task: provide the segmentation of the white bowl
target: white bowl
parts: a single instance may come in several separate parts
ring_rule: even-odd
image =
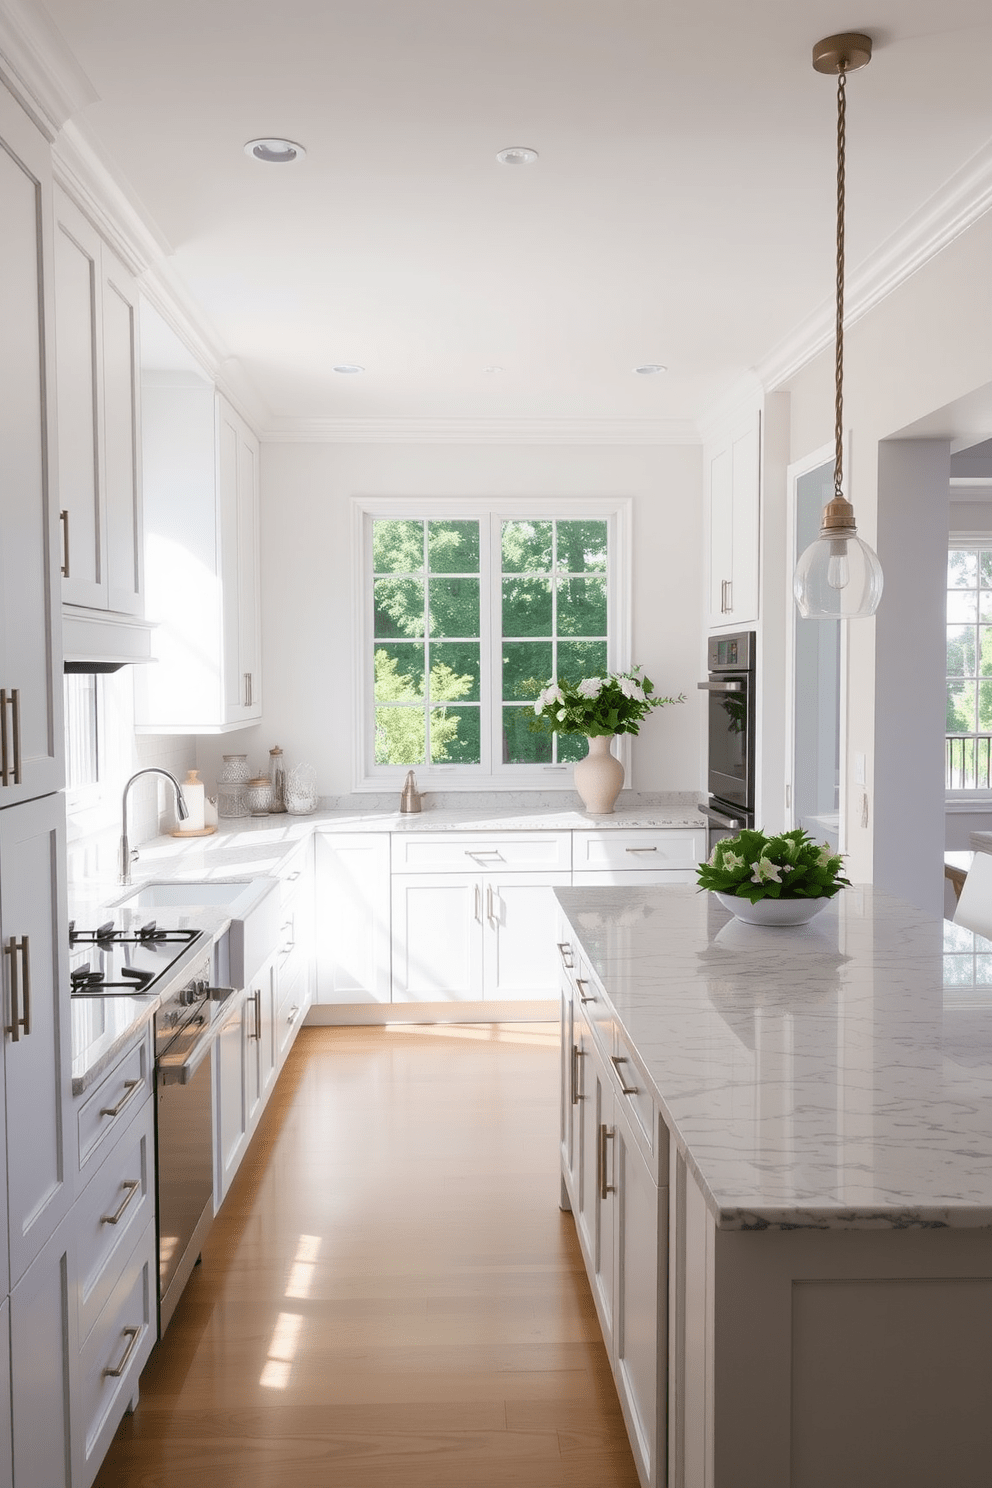
[[[829,903],[829,897],[778,899],[766,898],[753,903],[745,898],[717,892],[716,897],[723,906],[740,920],[750,924],[784,927],[805,924]]]

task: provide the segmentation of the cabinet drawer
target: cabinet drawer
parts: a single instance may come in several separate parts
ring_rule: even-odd
[[[141,1043],[129,1051],[78,1109],[77,1119],[78,1135],[78,1160],[81,1171],[99,1153],[105,1152],[113,1139],[128,1124],[151,1090],[151,1030]]]
[[[615,1029],[615,1050],[609,1060],[615,1083],[615,1097],[618,1108],[625,1110],[632,1131],[651,1171],[654,1182],[666,1187],[668,1180],[668,1129],[660,1119],[651,1090],[645,1076],[636,1062],[620,1031]]]
[[[84,1467],[79,1476],[89,1481],[124,1411],[125,1404],[135,1397],[139,1375],[157,1335],[156,1306],[155,1225],[150,1221],[127,1261],[119,1280],[79,1354],[79,1366],[77,1379],[79,1427],[74,1434],[82,1451]]]
[[[567,871],[571,868],[571,834],[550,832],[491,834],[477,836],[460,832],[393,834],[391,841],[392,872],[415,872]]]
[[[579,832],[574,834],[574,870],[577,875],[589,872],[612,870],[630,873],[675,870],[693,870],[705,856],[705,831],[686,830]]]
[[[276,1014],[276,1053],[278,1062],[283,1059],[305,1016],[309,1002],[306,973],[304,968],[287,984],[280,981],[279,1003]]]
[[[154,1211],[154,1100],[148,1099],[108,1153],[87,1186],[74,1211],[78,1250],[79,1339],[84,1342],[118,1279],[114,1260],[124,1255]]]

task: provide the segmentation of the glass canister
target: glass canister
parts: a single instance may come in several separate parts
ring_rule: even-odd
[[[280,746],[275,746],[269,752],[269,777],[272,789],[272,801],[269,809],[272,814],[282,813],[286,811],[285,787],[286,783],[284,754]]]
[[[242,818],[250,815],[246,797],[246,790],[247,782],[218,782],[217,791],[217,813],[219,818]]]
[[[291,769],[286,778],[286,808],[289,813],[302,815],[312,813],[317,807],[316,773],[310,764],[301,763]]]
[[[247,808],[251,816],[264,816],[269,814],[272,798],[272,787],[268,776],[263,775],[249,780],[245,792]]]
[[[247,782],[251,779],[251,772],[247,759],[247,754],[224,754],[223,763],[218,779],[218,784],[229,784]]]

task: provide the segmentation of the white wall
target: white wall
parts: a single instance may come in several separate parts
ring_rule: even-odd
[[[859,531],[877,547],[888,581],[894,580],[913,540],[910,528],[879,518],[879,445],[936,410],[948,410],[925,431],[934,437],[954,434],[954,406],[992,382],[992,273],[992,214],[987,214],[847,331],[845,354],[845,424],[851,435],[849,495],[856,507]],[[876,750],[876,676],[891,664],[897,666],[896,648],[902,643],[894,628],[870,621],[851,622],[847,749],[848,779],[853,782],[853,754],[865,753],[868,767],[868,826],[862,825],[860,788],[851,786],[845,805],[852,877],[871,882],[879,837],[890,829],[889,819],[875,821],[874,796],[878,772],[887,766]],[[832,349],[805,368],[791,383],[791,458],[796,461],[831,440],[833,408]],[[925,782],[928,820],[933,802],[943,797],[943,773]],[[921,868],[920,894],[929,899],[930,865]],[[900,498],[891,486],[880,497],[895,508]],[[918,803],[907,802],[905,809],[910,813]]]
[[[289,765],[306,759],[316,767],[321,796],[345,795],[353,787],[355,561],[350,500],[354,496],[631,496],[633,500],[633,660],[642,663],[662,693],[686,692],[688,704],[652,715],[633,742],[633,788],[642,791],[697,791],[701,783],[701,710],[696,686],[703,657],[702,477],[700,447],[382,445],[263,443],[261,464],[264,726],[199,741],[198,756],[209,789],[223,752],[247,751],[252,765],[265,763],[270,746],[282,744]]]

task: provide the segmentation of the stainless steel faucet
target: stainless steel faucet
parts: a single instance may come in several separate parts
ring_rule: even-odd
[[[138,856],[137,850],[130,849],[127,827],[127,812],[128,794],[135,781],[143,775],[153,773],[161,775],[170,781],[175,790],[177,814],[180,821],[185,820],[189,814],[180,784],[170,772],[161,767],[146,767],[133,774],[124,787],[122,798],[122,830],[120,846],[120,871],[119,882],[123,885],[131,885],[131,864]]]

